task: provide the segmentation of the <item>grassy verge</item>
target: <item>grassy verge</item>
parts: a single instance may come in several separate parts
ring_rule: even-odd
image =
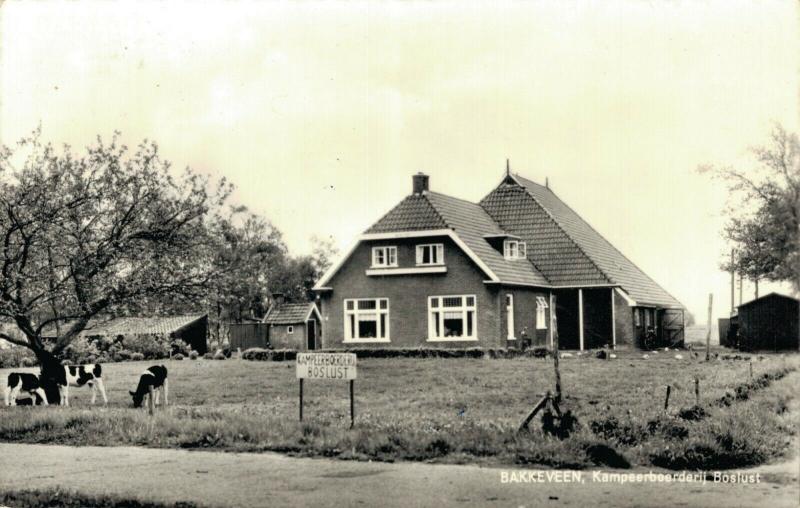
[[[254,452],[267,451],[355,460],[473,462],[496,464],[537,464],[568,468],[644,465],[680,469],[730,468],[759,464],[780,455],[797,429],[797,415],[787,410],[800,376],[796,360],[775,357],[758,366],[756,380],[748,382],[747,366],[732,363],[650,362],[583,360],[563,363],[567,396],[563,405],[577,416],[579,424],[569,438],[561,440],[537,429],[518,434],[518,423],[540,394],[509,382],[541,377],[543,388],[551,367],[548,362],[529,360],[375,360],[359,365],[359,384],[373,383],[357,392],[359,410],[355,428],[350,431],[344,385],[315,385],[310,394],[306,423],[297,422],[295,390],[291,369],[262,363],[259,372],[277,384],[255,390],[245,383],[260,365],[248,362],[209,363],[226,383],[212,391],[198,375],[195,391],[205,392],[206,400],[160,409],[154,417],[118,404],[105,409],[77,408],[13,408],[0,412],[0,441],[110,446],[124,445]],[[271,403],[226,402],[226,396],[238,397],[249,388],[263,397],[262,391],[274,391]],[[671,414],[662,413],[661,390],[666,379],[675,387]],[[693,378],[696,374],[705,380],[701,408],[693,408]],[[174,367],[172,378],[191,378],[192,370],[205,369],[195,365]],[[177,400],[196,400],[180,393],[188,387],[179,385]]]
[[[0,492],[0,505],[16,508],[154,508],[165,508],[169,507],[182,508],[195,508],[197,504],[184,502],[165,504],[109,495],[86,495],[75,492],[56,489],[49,489],[45,490],[26,490],[6,492]]]

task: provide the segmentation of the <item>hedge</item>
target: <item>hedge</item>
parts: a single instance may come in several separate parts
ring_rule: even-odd
[[[489,358],[548,357],[549,351],[545,348],[534,348],[525,350],[498,348],[477,348],[455,349],[427,348],[353,348],[351,349],[331,349],[315,350],[316,353],[355,353],[358,358]],[[259,348],[250,348],[242,352],[242,358],[246,360],[259,361],[291,361],[296,359],[297,350],[281,349],[276,350]]]

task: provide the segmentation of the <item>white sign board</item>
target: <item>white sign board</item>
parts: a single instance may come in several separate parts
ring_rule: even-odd
[[[350,380],[356,379],[357,358],[355,353],[298,353],[296,359],[296,379]]]

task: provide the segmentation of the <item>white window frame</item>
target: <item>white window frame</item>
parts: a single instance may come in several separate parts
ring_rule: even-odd
[[[370,298],[344,299],[343,304],[343,343],[386,343],[390,342],[390,303],[388,298],[377,297]],[[377,337],[362,338],[358,337],[358,328],[359,316],[366,314],[376,314],[376,325]],[[375,309],[359,309],[359,302],[375,301]],[[381,315],[385,315],[385,331],[381,324]],[[352,309],[348,309],[348,303],[352,302]],[[385,308],[380,307],[382,302],[385,302]],[[352,321],[353,327],[351,324],[351,316],[355,317]]]
[[[526,242],[518,240],[505,239],[503,244],[504,250],[504,257],[509,260],[524,259],[526,258]]]
[[[292,325],[288,325],[287,328],[287,334],[291,334],[290,335],[294,333],[294,327]]]
[[[536,299],[537,303],[536,308],[536,329],[539,330],[548,328],[547,323],[547,317],[546,310],[549,306],[545,297],[541,296],[537,296]]]
[[[478,341],[477,331],[478,327],[477,299],[476,295],[437,295],[428,297],[428,342],[453,342]],[[434,314],[438,314],[438,329],[441,333],[444,329],[444,309],[448,309],[449,312],[461,312],[463,329],[466,333],[469,329],[467,322],[467,314],[472,311],[472,334],[459,336],[458,337],[437,335],[436,330],[437,327],[434,318]],[[462,298],[461,306],[457,307],[443,307],[443,298]],[[468,298],[472,298],[473,303],[471,306],[467,304]],[[437,301],[437,306],[433,307],[433,301]]]
[[[505,298],[507,317],[507,340],[516,340],[514,325],[514,307],[513,294],[505,294]]]
[[[444,246],[441,242],[437,244],[420,244],[416,246],[416,266],[437,266],[444,265]],[[425,248],[431,249],[431,259],[433,259],[433,255],[435,252],[436,262],[423,262],[423,253]]]
[[[377,246],[372,248],[372,263],[371,267],[376,268],[381,268],[398,267],[397,252],[397,246]]]

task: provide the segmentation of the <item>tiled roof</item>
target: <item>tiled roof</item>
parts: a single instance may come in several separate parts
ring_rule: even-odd
[[[527,243],[527,256],[540,272],[554,285],[593,284],[608,284],[609,280],[605,276],[558,224],[550,214],[536,202],[521,185],[503,183],[482,200],[481,204],[494,219],[506,230],[520,236]]]
[[[561,229],[574,243],[589,261],[600,273],[591,273],[587,261],[581,261],[572,248],[565,247],[564,254],[563,273],[575,272],[571,284],[587,284],[596,283],[602,277],[612,283],[618,284],[639,304],[653,304],[683,307],[680,303],[634,264],[560,199],[548,188],[517,175],[513,178],[531,195],[539,206],[548,213]],[[556,285],[554,277],[541,268]]]
[[[400,232],[445,229],[451,229],[502,282],[547,286],[620,285],[637,303],[683,307],[679,302],[637,267],[549,189],[517,175],[508,177],[478,204],[429,191],[408,196],[365,232],[370,233]],[[486,236],[510,234],[517,235],[527,242],[528,261],[507,261],[502,254],[488,243]]]
[[[80,335],[85,336],[100,336],[135,335],[167,335],[177,331],[205,317],[205,314],[158,317],[120,317],[116,318],[106,317],[100,317],[91,319],[86,328]],[[49,326],[41,333],[45,337],[55,336],[55,326]],[[61,326],[62,331],[70,325],[68,323]]]
[[[274,306],[269,312],[264,321],[266,324],[291,324],[304,323],[306,318],[314,305],[313,303],[285,303]]]
[[[444,220],[449,228],[454,230],[457,235],[497,276],[501,282],[521,284],[541,285],[545,286],[549,285],[547,279],[526,260],[506,260],[503,254],[489,244],[483,235],[501,234],[505,233],[480,205],[434,192],[427,191],[424,195]]]
[[[442,218],[424,195],[412,194],[404,199],[368,229],[365,233],[376,233],[444,229],[448,227]]]
[[[403,200],[366,231],[367,234],[375,233],[451,229],[502,282],[537,285],[549,285],[548,281],[526,260],[506,260],[502,254],[488,243],[484,236],[505,233],[480,205],[431,191],[427,191],[421,194],[412,194]]]

